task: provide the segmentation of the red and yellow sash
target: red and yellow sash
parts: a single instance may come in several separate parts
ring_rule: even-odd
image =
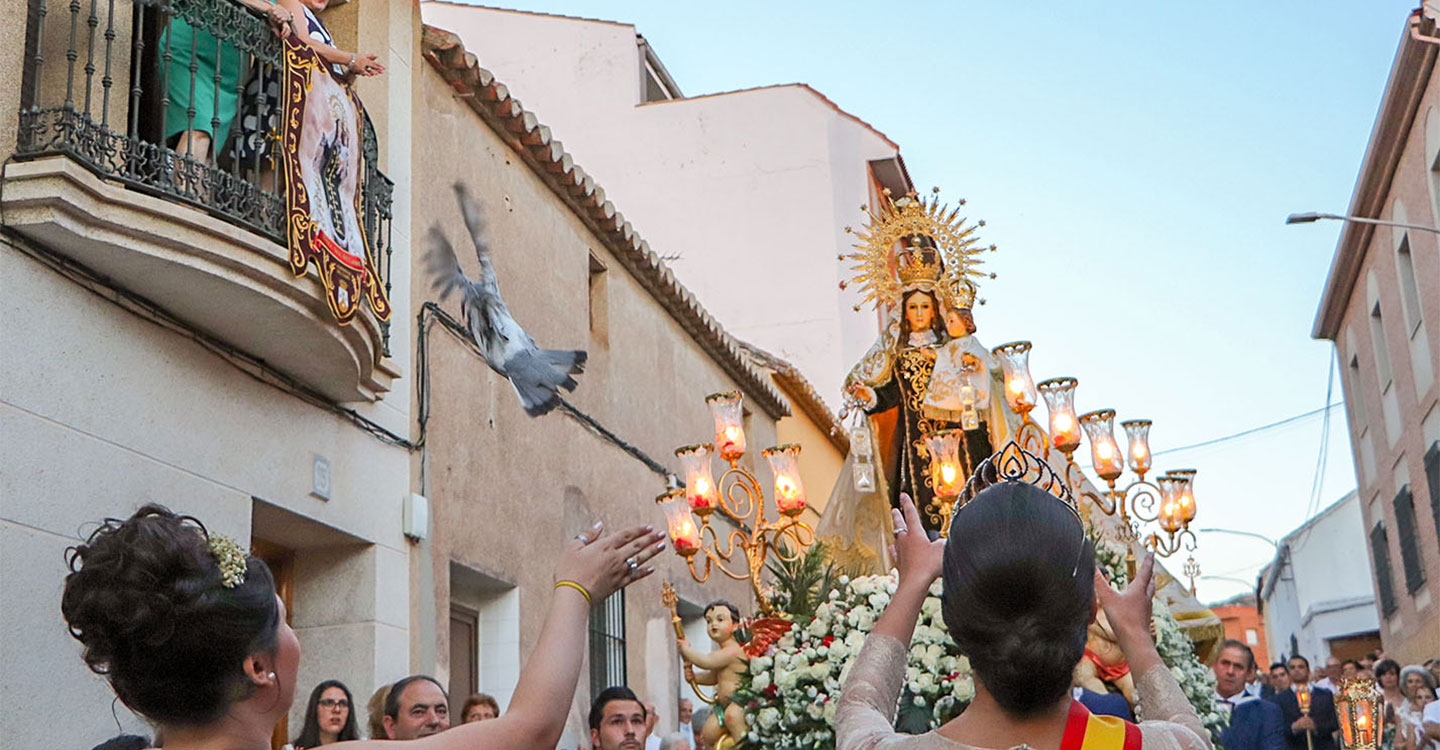
[[[1141,750],[1141,736],[1138,726],[1117,717],[1092,715],[1086,707],[1077,700],[1073,700],[1059,750]]]

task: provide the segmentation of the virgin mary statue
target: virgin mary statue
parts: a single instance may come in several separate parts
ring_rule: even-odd
[[[935,202],[919,200],[912,195],[891,203],[883,213],[873,215],[850,258],[859,261],[857,277],[885,323],[878,340],[845,379],[846,410],[856,412],[850,453],[817,528],[817,535],[842,567],[854,572],[881,572],[889,567],[884,552],[890,541],[890,507],[897,507],[901,492],[911,495],[931,535],[938,534],[941,516],[930,476],[930,458],[924,436],[943,429],[964,430],[966,464],[977,464],[1010,432],[1009,420],[985,350],[974,339],[970,309],[974,301],[977,254],[987,249],[976,246],[972,227]],[[952,360],[962,371],[945,372]]]

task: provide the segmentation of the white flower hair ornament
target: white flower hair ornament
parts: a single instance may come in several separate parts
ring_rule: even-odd
[[[233,539],[222,535],[214,534],[209,536],[208,543],[210,550],[215,557],[221,574],[221,584],[224,588],[233,589],[243,582],[248,572],[247,554]]]

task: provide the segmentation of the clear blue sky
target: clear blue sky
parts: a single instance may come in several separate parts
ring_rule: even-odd
[[[1152,417],[1155,451],[1217,438],[1323,406],[1331,347],[1308,337],[1339,225],[1286,226],[1283,218],[1296,210],[1344,211],[1395,50],[1414,0],[1334,0],[1301,4],[1231,0],[1189,4],[1119,1],[1099,3],[939,2],[676,3],[545,0],[496,4],[515,8],[628,22],[647,38],[687,96],[790,81],[810,84],[899,143],[916,186],[968,199],[973,217],[986,219],[985,237],[1001,247],[988,261],[1000,277],[981,289],[990,303],[976,312],[980,338],[990,347],[1012,339],[1032,339],[1034,376],[1077,376],[1080,410],[1113,407],[1126,417]],[[1157,458],[1158,468],[1197,467],[1201,527],[1223,526],[1279,538],[1308,517],[1322,423],[1314,418],[1241,440]],[[1199,559],[1206,573],[1251,580],[1272,553],[1263,542],[1202,533]],[[1320,506],[1328,505],[1355,486],[1343,410],[1336,410]],[[1221,599],[1246,588],[1230,580],[1201,580],[1201,600]]]

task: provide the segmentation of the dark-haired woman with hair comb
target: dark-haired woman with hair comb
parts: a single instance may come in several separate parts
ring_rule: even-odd
[[[1211,750],[1209,735],[1158,654],[1149,633],[1154,558],[1147,555],[1132,586],[1117,594],[1095,569],[1094,550],[1074,507],[1034,485],[1008,480],[981,491],[955,514],[948,539],[929,541],[908,494],[894,515],[898,589],[861,650],[842,689],[836,724],[837,750],[965,750],[969,748],[1029,748],[1035,750]],[[943,573],[942,613],[949,633],[970,661],[976,677],[975,697],[962,714],[928,734],[898,735],[892,725],[904,676],[907,648],[930,584]],[[1083,653],[1087,625],[1102,606],[1134,671],[1147,720],[1137,725],[1112,717],[1093,716],[1070,696],[1070,675]]]
[[[272,729],[293,703],[301,649],[264,563],[224,537],[210,535],[198,520],[149,504],[126,520],[108,519],[85,542],[71,549],[61,608],[72,635],[83,644],[86,664],[107,678],[120,701],[157,725],[166,750],[269,750]],[[530,660],[523,668],[506,715],[405,743],[405,750],[477,750],[556,746],[560,739],[583,661],[590,604],[653,572],[646,563],[663,549],[662,534],[641,526],[607,536],[599,523],[567,544],[558,568],[551,604]],[[378,750],[378,745],[340,742],[333,747]],[[386,743],[388,750],[402,750],[399,743]]]

